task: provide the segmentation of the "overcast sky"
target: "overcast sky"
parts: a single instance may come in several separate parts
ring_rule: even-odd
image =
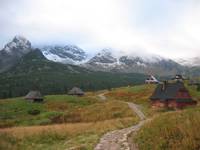
[[[33,45],[56,44],[74,44],[88,51],[93,52],[105,47],[109,47],[120,50],[133,53],[135,52],[142,51],[153,53],[163,56],[173,58],[178,58],[200,56],[200,0],[0,0],[0,48],[9,41],[16,35],[22,35],[31,41]]]

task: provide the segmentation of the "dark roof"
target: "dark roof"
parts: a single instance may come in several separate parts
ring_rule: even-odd
[[[41,95],[40,91],[30,91],[25,97],[25,99],[43,99],[42,95]]]
[[[181,82],[177,82],[173,83],[167,83],[165,84],[165,88],[163,89],[164,84],[159,84],[150,98],[151,100],[158,99],[165,100],[170,99],[174,99],[177,93],[180,89],[185,89],[186,91],[186,89],[183,83]]]
[[[72,88],[68,93],[70,95],[84,95],[84,93],[80,88],[76,87]]]
[[[176,76],[171,79],[174,80],[184,80],[184,77],[182,75],[178,74]]]

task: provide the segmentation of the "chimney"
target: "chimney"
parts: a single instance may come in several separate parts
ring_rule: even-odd
[[[165,91],[166,90],[167,82],[168,81],[164,81],[162,87],[162,91]]]

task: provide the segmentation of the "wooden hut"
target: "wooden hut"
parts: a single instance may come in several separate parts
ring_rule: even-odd
[[[81,89],[77,87],[73,87],[68,93],[69,95],[73,95],[82,96],[85,94]]]
[[[43,97],[40,92],[41,91],[30,91],[25,97],[25,99],[29,100],[33,102],[42,102],[43,101]]]
[[[184,79],[185,81],[185,79],[182,75],[178,74],[173,78],[172,79],[172,80],[177,81],[183,82]]]
[[[178,82],[170,83],[164,82],[163,84],[159,84],[150,98],[152,106],[153,107],[159,107],[176,108],[181,108],[190,105],[196,105],[197,102],[193,100],[192,99],[188,91],[185,87],[183,82]]]
[[[150,75],[145,81],[146,84],[158,84],[160,82],[152,75]]]

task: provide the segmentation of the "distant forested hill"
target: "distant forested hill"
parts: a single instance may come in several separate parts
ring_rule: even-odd
[[[146,76],[142,74],[132,73],[114,73],[96,72],[85,69],[77,66],[69,65],[65,65],[47,60],[43,55],[40,50],[34,50],[29,53],[23,57],[18,63],[18,64],[6,72],[0,74],[0,98],[14,97],[19,96],[23,96],[30,90],[35,90],[33,89],[39,90],[44,94],[56,94],[67,93],[68,90],[74,86],[78,86],[84,90],[89,90],[93,91],[101,89],[109,89],[113,87],[117,87],[132,84],[138,84],[143,83]]]

